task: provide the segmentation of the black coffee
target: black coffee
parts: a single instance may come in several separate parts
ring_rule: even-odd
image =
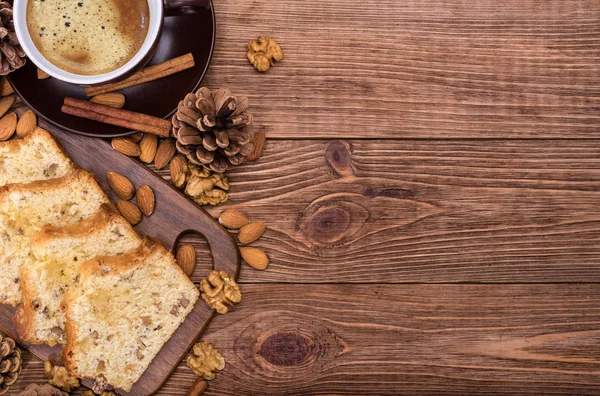
[[[27,8],[27,23],[33,42],[44,57],[60,69],[79,75],[98,75],[114,71],[128,62],[140,49],[147,35],[150,14],[147,0],[29,0]]]

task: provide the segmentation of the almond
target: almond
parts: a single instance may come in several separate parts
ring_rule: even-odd
[[[154,159],[157,151],[158,141],[158,137],[152,134],[146,133],[143,137],[140,142],[140,147],[141,151],[140,160],[145,163],[151,163]]]
[[[176,147],[171,139],[166,139],[161,142],[158,147],[156,155],[154,161],[156,169],[161,169],[165,167],[172,159],[176,152]]]
[[[107,93],[98,95],[91,98],[90,101],[96,103],[111,107],[120,109],[124,107],[125,103],[125,96],[120,93],[116,93]]]
[[[111,142],[113,148],[123,154],[129,156],[133,157],[137,157],[141,154],[141,150],[138,144],[137,144],[128,138],[113,138]]]
[[[222,212],[218,219],[220,224],[227,228],[232,229],[238,229],[250,223],[249,219],[245,215],[239,211],[231,209]]]
[[[187,176],[189,169],[187,165],[187,161],[185,157],[181,156],[175,156],[170,163],[170,173],[171,181],[174,186],[178,188],[183,188],[185,185],[187,180]]]
[[[19,118],[16,128],[16,133],[19,138],[23,138],[34,130],[37,126],[37,118],[35,114],[32,110],[28,110]]]
[[[117,208],[121,214],[130,224],[135,225],[142,221],[142,214],[140,210],[137,206],[132,203],[128,201],[119,200],[116,204]]]
[[[250,247],[243,247],[239,250],[244,261],[252,267],[259,270],[263,270],[266,269],[269,263],[269,259],[266,253],[258,248]]]
[[[37,78],[41,80],[46,79],[50,77],[50,75],[46,73],[46,72],[39,68],[37,70]]]
[[[0,117],[4,116],[8,111],[15,101],[15,96],[14,95],[10,96],[4,97],[0,99]]]
[[[178,250],[176,255],[176,259],[178,264],[183,271],[188,277],[192,275],[194,269],[196,264],[196,253],[194,247],[190,245],[182,245]]]
[[[13,135],[16,129],[17,123],[17,115],[13,112],[3,117],[0,121],[0,141],[4,141],[10,139]]]
[[[266,143],[266,131],[263,129],[258,132],[254,135],[252,152],[250,154],[247,158],[251,161],[255,161],[259,159],[263,153]]]
[[[130,200],[133,196],[135,192],[134,186],[131,181],[124,176],[118,173],[114,172],[108,172],[106,176],[108,183],[117,196],[122,199],[126,201]]]
[[[253,222],[248,224],[241,227],[238,234],[238,238],[241,244],[249,244],[257,240],[262,236],[266,229],[266,224],[263,222]]]
[[[152,190],[149,186],[145,185],[139,188],[138,188],[136,196],[137,203],[141,211],[144,215],[148,217],[154,212],[155,206],[155,198],[154,194]]]
[[[7,78],[8,77],[3,77],[0,81],[0,96],[4,97],[10,95],[14,93],[14,90],[12,86],[9,82]]]

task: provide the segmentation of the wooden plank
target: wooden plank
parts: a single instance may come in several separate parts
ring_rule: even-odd
[[[247,2],[220,0],[215,3],[217,26],[216,50],[205,83],[212,88],[229,87],[239,94],[248,94],[258,124],[268,126],[271,136],[287,138],[462,138],[466,137],[485,138],[597,138],[600,125],[600,2],[593,0],[467,0],[450,2],[443,0],[367,0],[363,1],[277,0]],[[247,42],[259,35],[270,35],[277,39],[283,48],[285,59],[263,75],[253,70],[245,55]]]
[[[374,285],[243,285],[243,302],[230,313],[215,317],[203,337],[220,350],[227,362],[225,368],[210,385],[208,395],[352,395],[443,394],[594,395],[600,391],[600,289],[594,285]],[[159,395],[182,395],[183,384],[193,382],[193,373],[180,365],[181,371],[165,385]],[[33,381],[42,371],[27,371],[26,381]]]
[[[228,173],[232,185],[231,200],[225,205],[208,209],[215,217],[226,208],[240,209],[256,221],[267,221],[269,229],[255,245],[264,248],[272,259],[269,270],[261,272],[243,266],[240,282],[386,282],[600,282],[600,141],[482,141],[271,141],[259,163],[241,165]],[[211,263],[205,259],[205,244],[196,244],[201,262],[193,278],[197,282]]]

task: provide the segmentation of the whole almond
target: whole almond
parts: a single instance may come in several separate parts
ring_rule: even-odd
[[[116,172],[109,172],[106,174],[108,183],[117,196],[122,199],[126,201],[130,200],[133,196],[135,192],[135,189],[131,181],[124,176]]]
[[[0,99],[0,117],[4,116],[8,111],[15,101],[15,96],[14,95],[10,96],[4,97]]]
[[[17,116],[14,112],[7,115],[0,119],[0,141],[5,141],[11,138],[16,130],[17,122]]]
[[[32,110],[28,110],[19,118],[16,128],[16,133],[19,138],[23,138],[30,133],[36,128],[37,124],[37,118],[35,114]]]
[[[244,261],[252,267],[259,270],[263,270],[266,269],[269,263],[269,259],[266,253],[258,248],[250,247],[243,247],[239,250]]]
[[[154,194],[152,190],[149,186],[145,185],[138,188],[136,196],[136,200],[139,207],[141,211],[144,215],[148,217],[154,212],[155,206],[155,198]]]
[[[0,81],[0,96],[4,97],[10,95],[14,93],[14,90],[12,86],[9,82],[7,78],[8,77],[3,77]]]
[[[144,133],[138,132],[128,137],[129,139],[135,143],[138,143],[143,139]]]
[[[176,255],[176,259],[178,264],[183,271],[188,277],[192,275],[194,269],[196,264],[196,253],[194,247],[190,245],[182,245],[178,250]]]
[[[166,139],[161,142],[158,147],[156,155],[154,161],[156,169],[161,169],[168,165],[171,160],[174,156],[176,152],[176,148],[175,145],[171,139]]]
[[[107,93],[98,95],[91,98],[90,101],[96,103],[120,109],[124,107],[125,103],[125,97],[123,94],[114,92],[112,93]]]
[[[231,229],[238,229],[250,223],[249,219],[245,215],[239,211],[231,209],[222,212],[219,218],[219,223],[225,227]]]
[[[113,148],[123,154],[129,156],[133,157],[137,157],[141,154],[141,150],[138,144],[137,144],[130,139],[126,138],[113,138],[111,142]]]
[[[46,79],[50,77],[50,75],[46,73],[46,72],[39,68],[37,70],[37,78],[41,80]]]
[[[128,201],[119,200],[116,204],[117,208],[121,214],[130,224],[135,225],[142,221],[142,214],[140,210],[137,206],[132,203]]]
[[[151,163],[154,159],[157,151],[158,141],[158,137],[152,134],[146,133],[143,137],[140,142],[140,147],[141,151],[140,160],[145,163]]]
[[[189,170],[186,158],[182,156],[175,156],[170,163],[170,173],[171,181],[174,186],[178,188],[182,188],[185,186],[187,179],[187,174]]]
[[[266,143],[266,131],[263,129],[258,132],[254,135],[253,144],[253,150],[247,158],[251,161],[255,161],[260,158],[263,153]]]
[[[248,224],[241,227],[238,234],[238,238],[241,244],[249,244],[257,240],[262,236],[266,229],[266,224],[263,222],[253,222]]]

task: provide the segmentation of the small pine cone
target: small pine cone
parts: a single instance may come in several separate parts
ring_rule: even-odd
[[[179,103],[178,110],[172,119],[174,137],[177,139],[176,146],[178,151],[194,164],[206,167],[217,173],[222,173],[234,166],[243,163],[252,152],[254,134],[251,129],[253,117],[248,110],[248,100],[246,96],[234,97],[228,89],[219,89],[211,92],[208,88],[202,87],[195,93],[190,93]]]
[[[13,15],[13,10],[11,4],[6,1],[0,1],[0,75],[6,75],[15,70],[25,65],[26,61],[26,55],[19,42],[14,28]]]
[[[10,386],[16,382],[22,369],[21,351],[16,345],[15,341],[9,337],[3,336],[0,332],[0,394],[4,394],[8,392]]]

